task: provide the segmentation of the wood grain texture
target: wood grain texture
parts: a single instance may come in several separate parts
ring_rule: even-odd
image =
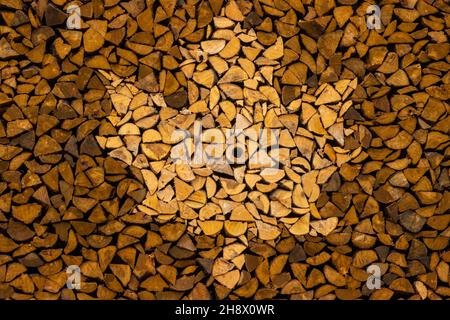
[[[450,7],[445,0],[387,1],[380,3],[381,30],[367,29],[367,7],[373,3],[353,0],[131,0],[80,1],[81,28],[68,29],[68,1],[0,0],[0,299],[331,299],[448,299],[450,295],[450,230],[449,45]],[[181,130],[193,134],[196,122],[213,137],[202,142],[226,145],[228,129],[239,128],[247,136],[243,163],[211,165],[174,162],[172,156],[181,140],[193,148],[194,140],[176,134]],[[278,146],[266,141],[270,151],[264,161],[251,161],[262,141],[255,138],[262,129],[277,133]],[[81,267],[81,289],[68,289],[66,268],[71,265]],[[374,265],[381,269],[382,288],[374,290],[367,288],[368,267]]]

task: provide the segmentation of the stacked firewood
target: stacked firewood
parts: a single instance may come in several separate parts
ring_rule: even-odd
[[[448,299],[450,295],[450,178],[449,55],[450,5],[444,0],[405,0],[376,3],[353,0],[131,0],[56,1],[0,0],[0,299],[400,299]],[[68,287],[68,267],[80,268],[80,288]],[[197,162],[199,144],[205,151]],[[379,286],[373,289],[372,280],[379,280]],[[235,149],[240,136],[243,143]]]

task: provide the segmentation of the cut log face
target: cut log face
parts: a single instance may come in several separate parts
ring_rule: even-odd
[[[440,299],[450,297],[449,262],[450,214],[449,139],[449,5],[444,1],[405,1],[381,5],[380,29],[369,28],[366,20],[367,4],[353,1],[175,1],[87,2],[80,7],[81,16],[72,16],[63,3],[40,1],[30,6],[19,1],[1,1],[3,31],[0,46],[0,299],[273,299]],[[68,288],[66,268],[80,268],[81,288]],[[367,280],[374,269],[379,270],[381,287],[373,289]]]

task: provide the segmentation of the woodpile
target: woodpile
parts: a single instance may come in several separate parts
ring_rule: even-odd
[[[0,0],[0,299],[302,299],[448,299],[450,295],[450,179],[449,54],[450,6],[445,0],[381,1],[381,29],[367,29],[367,7],[375,3],[352,0],[148,0],[62,1]],[[193,138],[176,135],[179,130],[193,134],[196,123],[215,137],[210,142],[225,144],[227,130],[237,128],[247,136],[243,163],[199,164],[174,161],[172,156],[180,142],[193,146]],[[251,161],[262,141],[253,138],[264,129],[276,134],[276,145],[269,140],[266,161]],[[80,266],[82,288],[72,290],[66,286],[68,266]],[[381,273],[381,289],[368,289],[368,267],[376,265]],[[79,7],[81,26],[69,29],[67,21],[74,18],[66,9],[75,3]]]

